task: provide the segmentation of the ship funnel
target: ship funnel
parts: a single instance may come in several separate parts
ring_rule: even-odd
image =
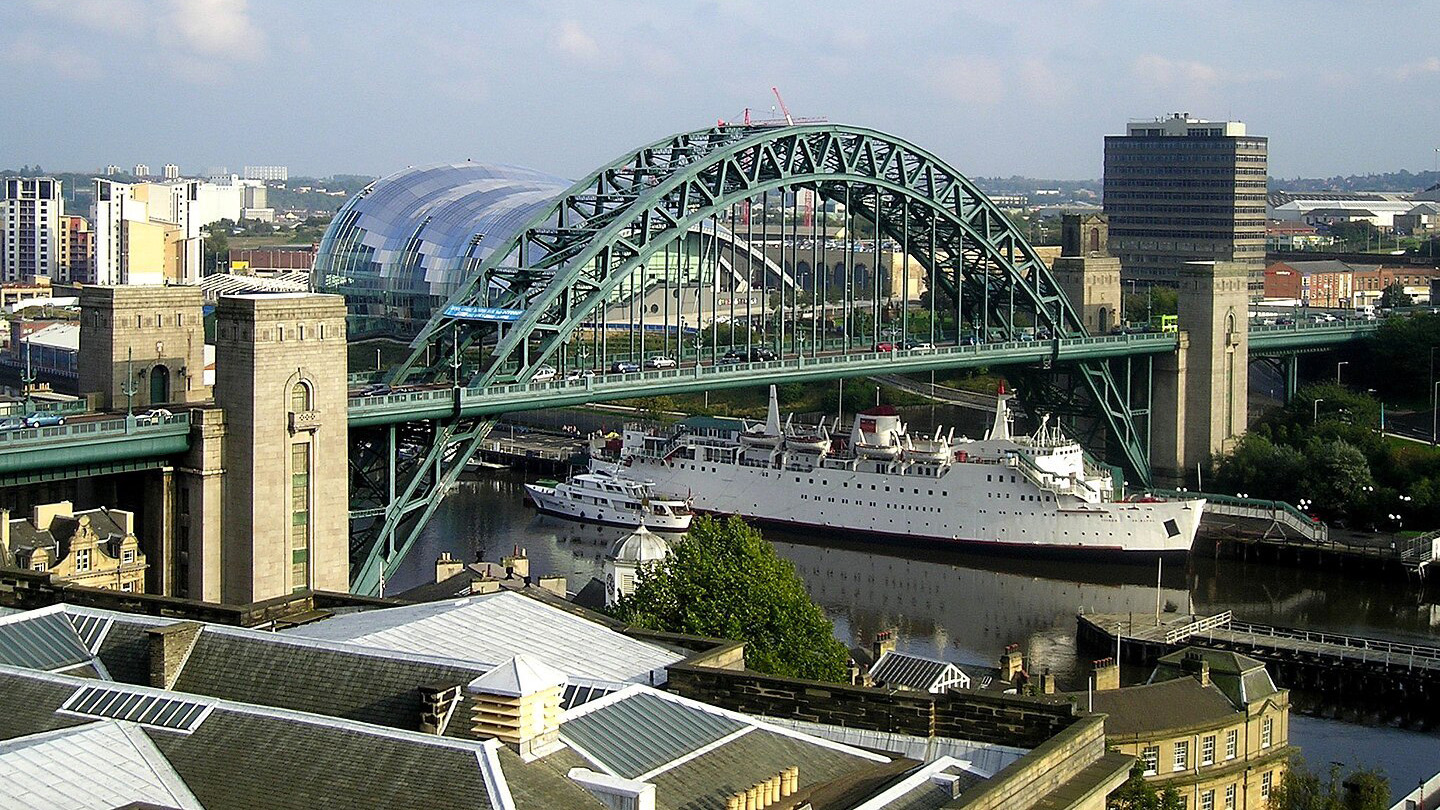
[[[992,426],[988,439],[995,440],[1010,440],[1008,402],[1012,395],[1007,393],[1002,381],[997,396],[996,409]]]
[[[778,404],[777,391],[775,384],[769,387],[769,400],[765,433],[771,436],[780,435],[781,431],[781,427]]]

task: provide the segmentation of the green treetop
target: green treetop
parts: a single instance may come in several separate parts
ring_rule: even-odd
[[[641,569],[634,592],[614,607],[616,618],[647,629],[746,641],[746,664],[754,670],[772,675],[839,682],[846,679],[848,655],[844,646],[833,636],[833,625],[810,599],[791,562],[780,558],[760,533],[735,516],[725,520],[702,517],[696,520],[685,538],[676,543],[663,563]]]

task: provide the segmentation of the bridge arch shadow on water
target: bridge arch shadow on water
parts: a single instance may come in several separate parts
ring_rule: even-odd
[[[462,286],[418,331],[406,360],[388,371],[388,383],[451,402],[445,414],[378,418],[352,444],[352,550],[355,590],[374,593],[490,430],[498,393],[542,378],[623,371],[655,357],[694,371],[694,390],[735,384],[758,363],[775,363],[767,380],[839,378],[871,373],[896,350],[918,365],[917,353],[936,352],[928,366],[964,365],[969,344],[1011,343],[1015,350],[989,358],[1009,366],[1023,404],[1033,412],[1055,413],[1089,447],[1124,469],[1131,483],[1149,481],[1144,398],[1118,382],[1106,358],[1061,352],[1087,335],[1080,319],[1045,263],[1009,219],[964,176],[928,151],[878,131],[831,124],[778,127],[722,126],[676,135],[629,152],[574,184],[511,233],[481,235],[493,245],[485,258],[474,261]],[[803,264],[807,275],[787,284],[772,268],[797,269]],[[1156,346],[1117,349],[1114,356],[1155,352]],[[629,322],[609,329],[616,311],[630,314]],[[643,396],[643,383],[614,395]],[[777,261],[753,261],[760,251]]]

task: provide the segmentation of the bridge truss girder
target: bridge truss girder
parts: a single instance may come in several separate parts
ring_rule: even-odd
[[[566,344],[596,322],[610,302],[650,266],[663,251],[665,282],[669,286],[670,249],[699,223],[730,217],[731,245],[738,241],[736,211],[743,211],[746,244],[754,244],[752,201],[761,200],[761,245],[775,232],[765,221],[771,193],[782,203],[804,190],[844,211],[847,252],[843,297],[845,349],[852,351],[851,314],[878,338],[882,317],[878,269],[881,233],[900,245],[905,264],[903,288],[908,296],[911,257],[925,270],[932,326],[952,313],[936,313],[941,292],[953,303],[956,342],[967,325],[1010,339],[1026,328],[1045,329],[1058,338],[1085,335],[1081,320],[1036,252],[1001,211],[972,184],[932,154],[876,131],[833,125],[810,125],[778,128],[721,127],[674,136],[626,155],[577,183],[477,266],[470,281],[421,329],[407,362],[392,371],[391,381],[413,383],[445,379],[478,387],[530,379],[541,365],[564,364]],[[384,569],[409,549],[438,500],[489,429],[459,417],[436,427],[430,445],[408,474],[389,463],[384,508],[353,548],[365,560],[354,583],[358,590],[374,590]],[[1090,414],[1109,437],[1108,447],[1137,483],[1149,483],[1147,444],[1136,427],[1132,405],[1103,361],[1087,361],[1030,372],[1021,398],[1031,410]],[[854,223],[871,225],[875,260],[867,314],[855,288]],[[445,315],[451,305],[489,306],[523,311],[514,324],[485,324]],[[781,290],[778,353],[786,355],[786,317],[792,318],[789,353],[806,353],[798,295],[788,313]],[[468,381],[458,378],[459,358],[485,354],[491,348]],[[589,329],[601,363],[606,355],[606,329]],[[821,351],[819,320],[811,301],[812,351]],[[762,337],[770,338],[766,297],[760,301]],[[710,361],[718,359],[718,329],[712,326]],[[748,298],[743,317],[750,335],[755,324]],[[802,235],[792,218],[790,241],[798,245]],[[781,255],[786,245],[784,216],[779,223]],[[704,363],[704,347],[696,343],[694,361]],[[737,313],[731,298],[731,335]],[[907,299],[901,317],[911,317]],[[641,313],[642,353],[646,337]],[[361,486],[372,495],[382,488]]]

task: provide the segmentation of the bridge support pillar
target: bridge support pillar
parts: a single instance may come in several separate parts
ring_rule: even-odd
[[[85,286],[80,291],[82,352],[78,356],[79,391],[99,393],[98,407],[103,410],[121,410],[129,406],[140,412],[155,406],[204,402],[209,396],[209,388],[204,385],[205,347],[202,312],[203,298],[198,286]]]
[[[1298,355],[1291,354],[1281,360],[1284,382],[1284,403],[1288,405],[1293,399],[1298,389]]]
[[[1166,458],[1156,465],[1161,478],[1194,483],[1195,470],[1232,448],[1246,428],[1248,389],[1248,265],[1234,262],[1188,262],[1179,273],[1178,325],[1189,342],[1182,339],[1183,359],[1177,355],[1178,366],[1172,369],[1157,361],[1155,429],[1152,434],[1152,445],[1166,448]],[[1178,450],[1179,468],[1171,466],[1169,451],[1172,441]],[[1173,406],[1169,398],[1176,393]]]
[[[1153,363],[1153,386],[1150,410],[1150,459],[1153,481],[1156,486],[1167,488],[1179,487],[1183,482],[1185,466],[1184,445],[1186,414],[1189,335],[1181,331],[1176,353],[1157,355]]]

